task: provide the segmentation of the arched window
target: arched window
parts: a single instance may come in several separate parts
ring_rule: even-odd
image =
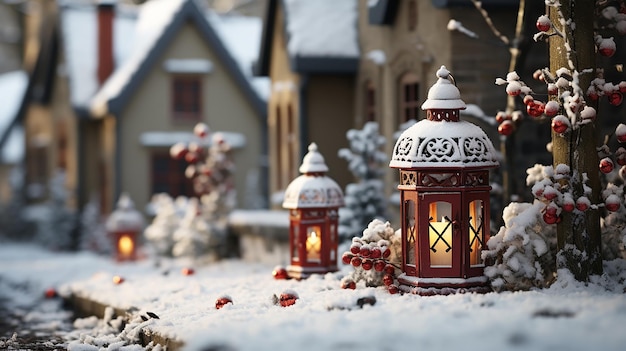
[[[417,75],[413,73],[405,73],[400,80],[400,94],[399,123],[403,123],[411,119],[417,120],[418,118],[420,104],[419,103],[419,81]]]

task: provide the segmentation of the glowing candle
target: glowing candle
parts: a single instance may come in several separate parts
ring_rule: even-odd
[[[320,259],[321,241],[319,237],[318,233],[320,229],[319,227],[313,227],[309,229],[306,243],[307,259],[311,261],[319,261]]]
[[[118,250],[119,254],[122,258],[126,258],[131,257],[134,249],[134,243],[132,239],[129,235],[125,234],[121,235],[118,241]]]
[[[440,222],[430,222],[429,225],[430,263],[431,267],[452,267],[452,252],[451,248],[452,242],[452,223],[445,221]]]

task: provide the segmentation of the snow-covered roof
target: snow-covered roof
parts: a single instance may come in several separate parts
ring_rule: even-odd
[[[454,118],[444,118],[440,120],[436,118],[423,120],[413,125],[401,134],[395,145],[389,166],[395,168],[415,169],[434,168],[497,167],[498,163],[493,145],[483,130],[470,122],[458,120],[458,116]],[[451,80],[450,72],[443,66],[437,71],[438,81],[430,88],[426,102],[422,105],[422,109],[433,110],[445,110],[458,111],[466,107],[465,103],[461,100],[459,91]],[[447,112],[443,115],[454,115]]]
[[[285,0],[286,24],[288,39],[287,49],[291,56],[309,56],[322,57],[326,56],[339,57],[358,57],[359,53],[357,20],[358,12],[357,0],[317,0],[313,1],[307,0]]]
[[[309,147],[309,152],[304,156],[302,164],[299,169],[302,174],[290,183],[286,189],[282,206],[287,209],[304,208],[335,208],[343,206],[343,192],[336,182],[323,174],[329,170],[323,157],[318,151],[316,143],[312,143]]]
[[[82,4],[75,1],[66,1],[61,8],[61,25],[72,104],[76,107],[89,109],[97,115],[106,112],[108,102],[119,96],[129,84],[168,27],[185,4],[194,0],[151,0],[138,7],[120,4],[116,4],[113,29],[113,49],[116,68],[100,89],[97,80],[97,8],[92,4]],[[261,37],[260,19],[230,15],[226,20],[209,12],[204,15],[209,25],[216,27],[219,39],[236,62],[238,68],[259,98],[266,99],[269,94],[269,83],[266,78],[254,77],[252,73],[252,62],[256,57],[251,58],[251,52],[257,53]]]
[[[23,137],[23,129],[15,126],[11,127],[18,111],[28,84],[28,75],[23,71],[14,71],[0,75],[0,95],[2,98],[2,103],[0,103],[0,141],[6,133],[9,133],[0,151],[0,163],[14,163],[19,161],[23,156],[24,150]]]

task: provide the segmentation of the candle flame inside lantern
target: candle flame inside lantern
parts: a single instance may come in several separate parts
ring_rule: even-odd
[[[309,228],[307,239],[306,242],[306,246],[307,256],[308,260],[320,260],[321,241],[319,235],[318,236],[319,227]]]
[[[119,238],[118,243],[118,251],[121,257],[131,257],[134,249],[134,243],[132,239],[129,235],[123,235]]]

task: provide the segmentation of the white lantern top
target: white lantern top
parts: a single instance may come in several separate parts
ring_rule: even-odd
[[[496,152],[489,138],[479,127],[469,122],[458,120],[459,110],[465,109],[466,105],[461,99],[458,88],[454,85],[449,71],[443,66],[437,71],[438,81],[429,89],[428,98],[421,107],[429,112],[429,118],[416,123],[401,134],[395,145],[389,166],[393,168],[411,169],[450,168],[489,168],[498,166]]]
[[[122,194],[119,199],[115,210],[112,212],[107,220],[105,225],[108,232],[116,232],[129,231],[138,232],[142,230],[144,225],[144,220],[142,214],[135,209],[132,199],[126,194]]]
[[[299,169],[302,174],[291,182],[286,189],[284,199],[282,206],[287,209],[310,208],[337,208],[343,206],[343,193],[341,189],[335,181],[325,175],[328,170],[328,168],[323,157],[318,151],[316,143],[311,143],[308,148],[308,153],[304,156],[302,164]]]

